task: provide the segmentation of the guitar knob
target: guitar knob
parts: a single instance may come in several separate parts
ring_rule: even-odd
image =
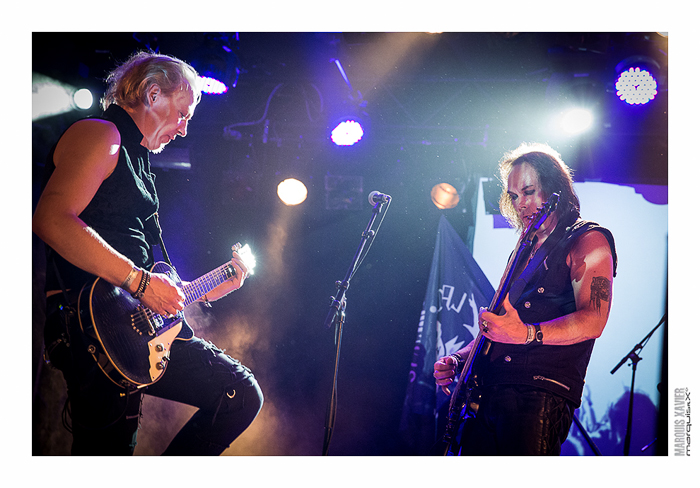
[[[156,352],[160,352],[164,351],[165,348],[164,348],[163,344],[158,344],[155,346],[155,350]]]
[[[156,364],[155,366],[157,370],[161,371],[165,369],[165,361],[161,361],[157,363]]]

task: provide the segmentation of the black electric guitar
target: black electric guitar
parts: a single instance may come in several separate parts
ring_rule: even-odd
[[[79,325],[88,343],[88,350],[97,362],[101,370],[117,385],[128,388],[140,388],[154,383],[159,380],[166,371],[172,345],[175,340],[189,340],[195,335],[184,319],[183,310],[172,317],[155,314],[124,290],[98,277],[96,280],[83,286],[78,299]],[[151,273],[164,273],[179,286],[186,298],[184,302],[185,308],[218,286],[236,275],[235,269],[229,262],[190,282],[183,284],[175,270],[165,262],[158,262],[150,269]],[[254,267],[254,259],[248,247],[242,256],[249,270]]]
[[[464,419],[476,416],[481,398],[481,375],[491,347],[492,342],[483,335],[481,326],[479,332],[474,341],[474,346],[466,359],[450,399],[446,428],[442,440],[437,444],[444,455],[454,454],[453,445],[460,427]],[[522,233],[507,265],[498,288],[488,309],[492,313],[499,313],[514,280],[517,276],[516,272],[521,272],[525,263],[526,251],[530,249],[536,232],[555,209],[559,201],[559,194],[553,193],[548,200],[533,217],[526,228]]]

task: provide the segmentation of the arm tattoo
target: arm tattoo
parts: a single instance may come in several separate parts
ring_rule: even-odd
[[[611,290],[611,282],[605,277],[593,277],[591,288],[590,303],[594,305],[599,315],[601,312],[601,306],[603,301],[608,302],[608,313],[610,308]]]

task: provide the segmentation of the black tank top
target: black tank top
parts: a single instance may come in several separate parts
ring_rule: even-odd
[[[138,127],[129,114],[117,105],[110,105],[101,118],[115,124],[121,136],[121,145],[117,164],[112,174],[104,180],[91,201],[78,217],[98,233],[105,241],[140,267],[149,268],[154,263],[152,247],[155,242],[153,216],[158,211],[158,199],[155,187],[155,176],[151,171],[147,148],[140,145],[143,136]],[[50,258],[54,258],[65,287],[74,289],[78,288],[95,277],[70,264],[49,248],[48,257],[46,291],[60,289]],[[53,158],[55,145],[47,161],[44,181],[46,182],[55,169]]]

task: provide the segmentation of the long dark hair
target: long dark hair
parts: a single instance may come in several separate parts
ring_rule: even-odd
[[[499,204],[502,215],[517,229],[523,230],[525,226],[514,206],[510,197],[507,192],[508,186],[508,178],[514,166],[525,163],[529,164],[537,173],[542,190],[546,199],[554,192],[561,194],[556,213],[560,218],[574,213],[574,217],[578,217],[580,213],[580,203],[573,187],[573,176],[572,171],[563,161],[559,153],[546,144],[536,143],[523,143],[516,149],[505,154],[499,163],[499,170],[502,189]]]

